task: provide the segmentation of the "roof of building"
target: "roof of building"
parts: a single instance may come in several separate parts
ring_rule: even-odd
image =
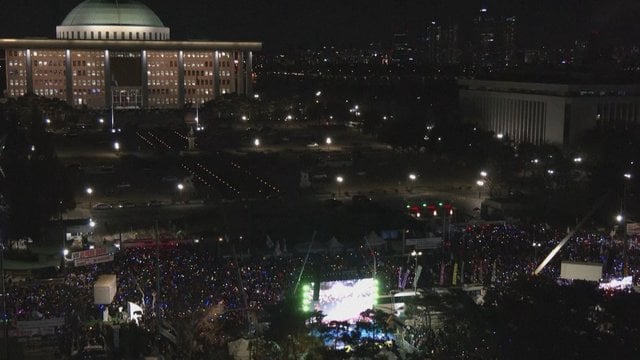
[[[145,5],[135,0],[85,0],[70,11],[63,21],[61,25],[66,26],[102,25],[141,26],[152,27],[164,27],[164,25],[158,16],[149,8]]]
[[[262,49],[262,42],[240,42],[236,41],[232,42],[198,40],[190,41],[152,41],[134,40],[130,41],[106,40],[80,40],[58,39],[0,39],[0,49],[19,49],[23,48],[34,49],[98,49],[127,50],[216,50],[224,51],[229,50],[234,50],[257,51]]]

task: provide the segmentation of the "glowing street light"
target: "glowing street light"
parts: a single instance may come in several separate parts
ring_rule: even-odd
[[[87,187],[85,191],[89,196],[89,207],[91,210],[92,204],[92,199],[93,189],[91,187]]]
[[[422,252],[420,251],[413,250],[410,254],[415,260],[414,276],[418,275],[417,274],[418,262],[418,257],[421,256],[422,256]],[[414,293],[417,292],[417,282],[414,278]]]
[[[119,142],[115,141],[117,142],[114,142],[114,146],[113,144],[115,150],[118,151],[120,150],[120,146]]]
[[[499,139],[503,139],[504,135],[505,134],[499,133],[495,136]]]
[[[482,188],[485,184],[485,181],[481,180],[477,180],[476,183],[477,184],[479,188],[478,197],[480,200],[481,196]]]
[[[410,193],[413,189],[413,185],[417,178],[417,175],[414,173],[410,173],[408,176],[408,177],[410,181],[410,186],[409,191]]]
[[[480,172],[480,176],[484,178],[486,178],[488,174],[487,172],[483,170],[483,171]]]
[[[540,242],[534,242],[533,241],[532,246],[534,249],[534,262],[538,263],[537,262],[537,254],[538,248],[542,247]]]
[[[69,250],[65,248],[63,251],[63,256],[65,256],[65,257],[69,255]]]
[[[254,141],[254,146],[258,147],[259,145],[260,147],[260,139],[256,138]]]
[[[338,176],[336,177],[337,187],[337,196],[340,196],[340,187],[343,182],[344,182],[344,178],[342,176]]]
[[[92,219],[90,219],[89,221],[89,225],[92,229],[93,228],[96,226],[96,222]]]
[[[327,145],[331,145],[332,144],[332,140],[331,137],[327,137],[325,142],[326,142]]]
[[[618,223],[621,223],[622,222],[624,218],[623,218],[622,214],[617,214],[615,218]]]
[[[633,176],[629,173],[625,173],[624,176],[624,178],[629,179],[633,178],[631,177]]]

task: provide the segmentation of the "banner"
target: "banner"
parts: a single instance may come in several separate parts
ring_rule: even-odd
[[[627,223],[626,226],[626,231],[627,235],[639,235],[640,233],[640,223]]]
[[[114,255],[112,254],[106,254],[108,255],[104,255],[87,258],[82,258],[74,260],[74,266],[76,267],[90,265],[94,264],[101,263],[109,262],[114,260]]]

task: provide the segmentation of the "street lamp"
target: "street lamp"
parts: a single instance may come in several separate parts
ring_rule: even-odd
[[[410,183],[409,192],[411,192],[413,191],[413,187],[415,180],[416,182],[417,176],[415,173],[410,173],[408,176]]]
[[[621,223],[624,219],[622,214],[617,214],[615,218],[618,223]]]
[[[542,247],[540,242],[535,242],[535,240],[532,244],[532,246],[534,249],[534,262],[537,263],[537,254],[538,248]]]
[[[113,144],[115,150],[117,151],[115,152],[119,152],[120,148],[120,146],[119,142],[115,141],[117,142],[114,142],[114,146]]]
[[[258,147],[259,145],[260,147],[260,139],[256,138],[254,141],[254,146]]]
[[[337,192],[337,196],[340,196],[340,187],[344,180],[345,179],[341,176],[337,176],[336,179],[337,184],[338,188]]]
[[[93,189],[91,187],[87,187],[86,190],[87,195],[88,193],[89,199],[89,209],[91,209],[92,205],[92,197]]]
[[[327,137],[325,142],[327,145],[331,145],[332,144],[332,140],[331,137]]]
[[[177,190],[178,188],[180,196],[180,200],[182,200],[182,194],[184,187],[184,185],[182,183],[178,183],[177,186]]]
[[[480,172],[480,176],[484,178],[486,178],[488,174],[487,172],[483,170],[483,171]]]
[[[423,255],[421,251],[416,251],[415,249],[409,254],[415,259],[414,276],[414,277],[417,276],[418,261],[418,257]],[[417,279],[414,278],[414,293],[417,293]]]
[[[482,188],[484,186],[485,182],[482,180],[477,180],[476,184],[478,185],[479,189],[478,197],[479,199],[481,198],[481,194]]]
[[[93,228],[96,226],[96,222],[92,219],[90,217],[89,221],[89,225],[92,229]]]

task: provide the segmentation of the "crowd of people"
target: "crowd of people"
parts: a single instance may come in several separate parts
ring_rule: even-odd
[[[156,248],[131,248],[120,250],[112,262],[81,267],[65,266],[56,282],[31,281],[9,284],[7,302],[9,320],[34,320],[61,317],[75,321],[69,329],[79,328],[81,322],[101,318],[104,307],[93,304],[93,285],[100,274],[115,274],[117,278],[117,293],[109,310],[112,315],[130,302],[140,305],[145,311],[145,320],[160,317],[174,323],[193,320],[216,309],[214,315],[228,325],[242,327],[253,316],[278,303],[302,282],[309,281],[370,277],[375,273],[383,293],[405,286],[413,281],[416,264],[424,267],[418,283],[419,287],[438,285],[448,286],[463,283],[505,283],[518,276],[530,274],[551,249],[561,241],[567,232],[541,225],[531,226],[494,224],[466,226],[455,233],[442,249],[436,250],[417,260],[407,254],[387,254],[384,248],[375,249],[365,248],[351,249],[338,254],[319,254],[243,255],[223,257],[196,244],[185,244]],[[622,242],[613,238],[611,234],[583,231],[575,234],[551,265],[545,271],[551,275],[557,275],[559,259],[604,263],[604,274],[608,277],[622,276]],[[640,263],[640,252],[637,238],[632,236],[629,257],[631,272],[636,280]]]

